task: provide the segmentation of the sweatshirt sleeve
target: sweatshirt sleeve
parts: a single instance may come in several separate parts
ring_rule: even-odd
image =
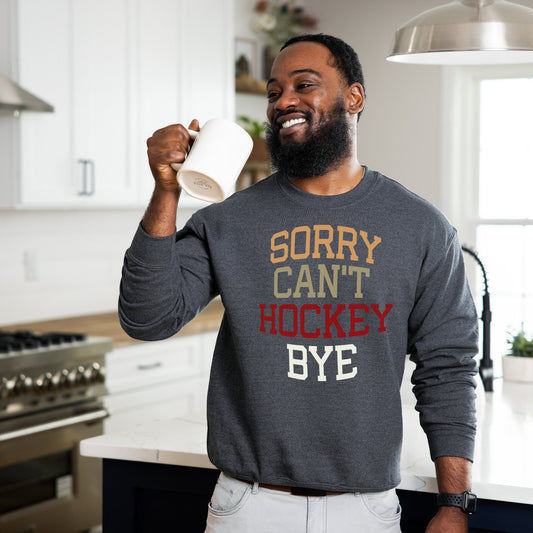
[[[462,457],[473,461],[476,424],[475,407],[476,363],[474,358],[478,350],[478,320],[466,277],[461,248],[454,229],[447,241],[433,242],[432,250],[427,253],[421,269],[415,303],[409,321],[410,355],[416,366],[412,377],[413,389],[417,401],[416,408],[420,415],[420,422],[427,436],[432,459],[442,456]]]
[[[190,220],[184,229],[169,237],[154,237],[146,233],[140,224],[130,247],[125,253],[120,286],[118,311],[121,324],[125,332],[132,337],[141,340],[158,340],[167,338],[176,333],[203,309],[217,293],[211,270],[208,247],[201,235],[195,229]]]

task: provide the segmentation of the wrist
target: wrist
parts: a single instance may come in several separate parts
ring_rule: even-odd
[[[164,236],[169,236],[175,232],[177,207],[180,194],[180,189],[170,190],[156,186],[153,192],[151,200],[142,220],[141,223],[145,231],[150,235],[159,237]]]
[[[175,181],[171,183],[159,182],[156,181],[154,187],[153,196],[156,195],[162,196],[175,197],[179,198],[181,191],[179,184]]]
[[[460,457],[446,456],[442,456],[435,459],[435,463],[438,487],[439,493],[444,493],[461,494],[465,491],[469,491],[471,486],[471,477],[472,463],[468,460]]]

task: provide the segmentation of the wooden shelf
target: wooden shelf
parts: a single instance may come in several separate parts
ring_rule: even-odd
[[[248,75],[242,75],[235,78],[235,88],[236,92],[242,93],[246,93],[259,95],[266,96],[266,80],[260,80],[254,79]]]

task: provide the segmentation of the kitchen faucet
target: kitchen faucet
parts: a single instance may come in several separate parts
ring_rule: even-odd
[[[493,362],[490,356],[490,326],[492,315],[490,308],[490,297],[488,289],[488,285],[486,271],[481,261],[476,253],[471,249],[463,245],[462,250],[472,256],[481,268],[484,280],[484,285],[483,304],[481,318],[483,326],[483,340],[482,357],[479,366],[479,371],[485,392],[493,392]]]

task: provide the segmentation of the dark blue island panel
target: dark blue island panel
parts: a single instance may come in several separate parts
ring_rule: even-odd
[[[103,459],[103,533],[144,533],[165,532],[204,533],[207,507],[218,476],[218,471],[213,469],[109,459]],[[480,499],[478,503],[478,511],[469,518],[469,533],[533,533],[533,506],[529,505]],[[428,522],[436,511],[435,494],[416,491],[397,490],[403,510],[402,533],[423,533]]]

